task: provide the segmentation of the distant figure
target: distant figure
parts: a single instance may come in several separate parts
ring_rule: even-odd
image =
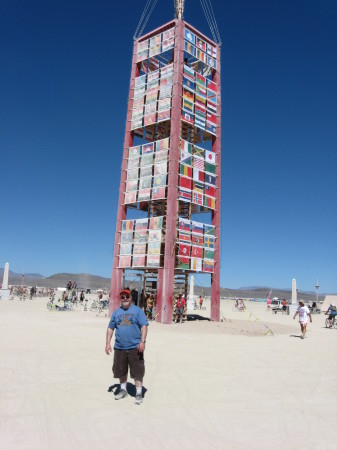
[[[308,307],[304,305],[304,303],[301,299],[299,302],[299,306],[293,318],[294,320],[298,314],[299,316],[299,321],[301,329],[302,335],[301,334],[301,339],[305,338],[307,324],[308,322],[308,318],[310,319],[310,323],[312,322],[312,318]]]
[[[132,300],[133,304],[137,305],[138,299],[138,292],[134,287],[131,292],[132,298]]]
[[[182,319],[183,313],[185,309],[186,305],[185,299],[182,296],[182,294],[178,294],[178,297],[176,303],[176,312],[175,323],[182,323]]]
[[[199,308],[202,309],[203,301],[202,295],[201,297],[200,295],[199,302]]]
[[[83,289],[80,294],[80,302],[83,303],[85,296]]]
[[[285,299],[283,299],[281,303],[282,305],[282,309],[285,313],[287,309],[287,303]]]
[[[73,281],[69,280],[66,286],[66,287],[69,292],[72,288],[72,282]]]
[[[153,316],[154,298],[153,294],[151,294],[147,300],[146,313],[146,318],[152,320]]]
[[[337,313],[337,310],[336,305],[332,304],[331,303],[328,309],[325,313],[325,315],[328,315],[329,313],[329,317],[328,318],[330,322],[330,328],[332,327],[335,321]]]
[[[270,310],[271,306],[271,302],[272,302],[270,298],[271,297],[267,297],[267,310]]]

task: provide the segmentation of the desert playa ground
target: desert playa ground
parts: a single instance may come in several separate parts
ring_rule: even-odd
[[[192,320],[183,324],[169,326],[151,322],[145,352],[146,367],[144,403],[138,407],[134,403],[133,385],[129,385],[130,396],[120,401],[113,400],[116,383],[111,374],[112,357],[104,353],[107,317],[79,309],[67,312],[47,311],[45,298],[20,302],[16,297],[14,301],[0,301],[0,384],[0,449],[56,449],[224,449],[337,449],[336,419],[337,415],[337,330],[324,328],[325,315],[314,315],[305,340],[299,338],[299,325],[290,316],[266,312],[266,304],[248,303],[248,311],[244,313],[233,312],[231,301],[221,301],[222,322],[216,323],[205,320]],[[206,301],[206,310],[196,314],[207,317],[210,304]]]

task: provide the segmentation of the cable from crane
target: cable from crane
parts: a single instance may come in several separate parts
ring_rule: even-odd
[[[137,27],[134,35],[134,39],[138,39],[142,34],[145,27],[157,3],[158,0],[147,0],[145,7]]]
[[[211,0],[200,0],[201,5],[212,34],[214,42],[215,41],[220,47],[221,45],[221,40],[218,28],[213,9],[211,2]]]

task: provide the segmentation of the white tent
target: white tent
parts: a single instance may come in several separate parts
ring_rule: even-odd
[[[331,304],[335,304],[337,307],[337,295],[326,295],[325,299],[322,305],[320,305],[320,308],[322,312],[326,312],[330,305]]]

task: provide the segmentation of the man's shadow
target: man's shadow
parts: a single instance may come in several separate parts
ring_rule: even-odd
[[[131,397],[135,397],[136,395],[136,388],[134,384],[127,382],[127,392]],[[114,384],[108,388],[108,392],[111,393],[111,392],[115,395],[117,395],[121,389],[120,384],[121,383],[117,383],[115,384]],[[147,390],[143,385],[142,387],[142,395],[144,399],[146,394]]]
[[[193,314],[188,314],[186,315],[187,321],[196,321],[203,320],[210,321],[210,318],[205,317],[198,314],[195,314],[191,313]]]
[[[291,335],[288,337],[302,338],[302,335]]]

